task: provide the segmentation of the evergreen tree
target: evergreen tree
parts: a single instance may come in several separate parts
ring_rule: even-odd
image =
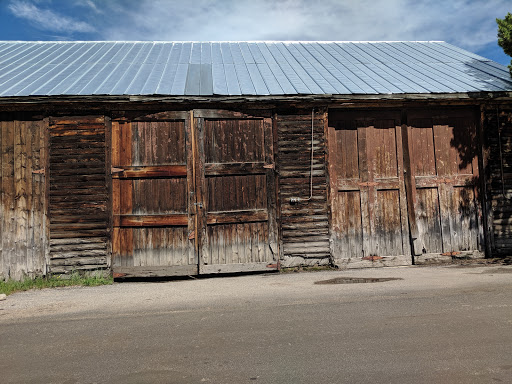
[[[503,48],[505,54],[512,57],[512,15],[509,11],[504,19],[496,19],[498,26],[498,42],[499,46]],[[510,72],[512,77],[512,59],[511,61],[511,65],[508,66]]]

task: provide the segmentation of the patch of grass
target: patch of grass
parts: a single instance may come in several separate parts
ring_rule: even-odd
[[[91,286],[108,285],[113,284],[113,280],[112,276],[98,275],[100,276],[86,276],[74,273],[70,275],[42,277],[37,277],[33,279],[27,278],[21,281],[10,280],[4,281],[0,281],[0,292],[9,295],[15,292],[36,289],[72,286]]]

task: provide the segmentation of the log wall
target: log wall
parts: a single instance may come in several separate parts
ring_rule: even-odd
[[[1,193],[0,216],[0,279],[12,279],[19,280],[26,276],[31,277],[45,274],[46,270],[45,250],[46,246],[45,191],[45,136],[48,120],[31,121],[21,116],[3,116],[0,120],[0,141],[1,145],[0,168],[0,187]]]
[[[108,268],[109,264],[110,213],[109,206],[109,196],[107,179],[108,159],[106,153],[105,117],[91,116],[89,117],[67,117],[50,119],[49,134],[49,208],[48,212],[50,225],[49,272],[58,274],[79,271],[95,270]]]
[[[492,256],[506,256],[512,254],[512,105],[490,105],[485,108],[483,114],[483,127],[488,155],[487,172],[488,181],[486,194],[488,200],[487,204],[489,211],[489,222],[490,235],[488,239],[491,243],[489,248]]]
[[[329,234],[329,218],[327,198],[327,177],[325,136],[324,131],[327,114],[316,109],[314,117],[314,136],[313,177],[313,197],[308,201],[310,194],[311,126],[312,120],[311,110],[289,113],[291,112],[278,113],[275,122],[277,126],[277,167],[279,190],[278,194],[280,210],[281,264],[284,267],[303,265],[324,265],[330,263]],[[299,197],[300,202],[292,203],[289,199]]]

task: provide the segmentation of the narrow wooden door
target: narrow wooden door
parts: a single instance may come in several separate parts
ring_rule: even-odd
[[[434,116],[425,111],[411,112],[408,119],[409,151],[411,155],[411,170],[413,182],[412,196],[414,203],[415,216],[419,240],[415,242],[415,255],[444,254],[451,256],[467,252],[475,253],[483,249],[483,230],[480,221],[480,206],[478,196],[478,173],[477,135],[474,112],[465,110],[447,110]]]
[[[275,187],[272,124],[270,118],[262,118],[227,112],[204,110],[194,110],[194,125],[197,129],[197,151],[194,156],[197,161],[196,184],[198,215],[200,258],[199,269],[201,273],[218,273],[277,269],[278,256],[275,211]]]
[[[356,263],[362,260],[392,264],[411,264],[405,188],[403,173],[403,163],[402,144],[399,113],[391,112],[349,112],[333,116],[329,130],[329,148],[331,183],[333,252],[336,263],[341,264]]]
[[[115,276],[153,276],[192,275],[198,273],[198,260],[194,245],[194,207],[191,202],[194,195],[192,163],[191,158],[191,137],[189,113],[172,112],[130,120],[112,121],[112,184],[113,206],[113,245],[112,266]]]

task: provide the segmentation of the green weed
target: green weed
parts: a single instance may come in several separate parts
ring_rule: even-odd
[[[10,280],[4,281],[0,281],[0,292],[9,295],[15,292],[36,289],[72,286],[90,286],[109,285],[113,283],[113,279],[112,276],[106,275],[85,276],[78,273],[73,273],[70,275],[64,275],[60,276],[58,275],[46,277],[27,278],[21,281]]]

